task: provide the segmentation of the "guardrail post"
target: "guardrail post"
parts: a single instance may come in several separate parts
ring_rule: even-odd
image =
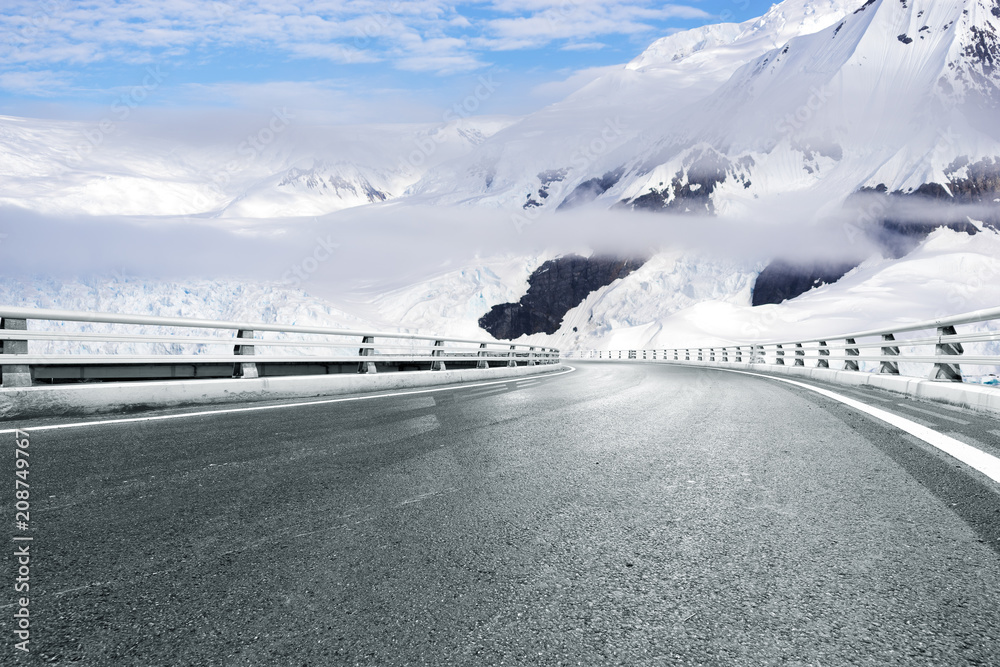
[[[527,365],[530,366],[535,366],[535,346],[529,346],[528,360]]]
[[[515,345],[511,345],[508,352],[508,360],[507,367],[516,367],[517,365],[515,357],[515,353],[516,347]]]
[[[234,377],[249,379],[259,378],[258,368],[256,363],[241,363],[235,364],[234,370]],[[247,355],[255,355],[255,349],[253,345],[235,345],[233,354],[242,356]],[[241,330],[237,331],[237,338],[242,339],[254,339],[254,330]]]
[[[857,361],[845,359],[844,364],[844,369],[851,371],[860,371],[859,366]],[[847,357],[858,356],[860,355],[860,350],[856,347],[849,347],[844,350]],[[845,342],[849,345],[856,345],[856,340],[853,338],[848,338]]]
[[[489,367],[488,362],[484,359],[477,361],[477,369],[488,369]],[[477,355],[481,357],[487,356],[486,347],[486,343],[480,343],[480,350]]]
[[[647,350],[644,349],[642,350],[643,354],[642,359],[645,360],[647,360]]]
[[[0,381],[5,388],[14,387],[26,387],[32,385],[31,371],[30,366],[22,364],[3,364],[0,373]],[[2,345],[2,355],[28,354],[28,340],[3,340]],[[0,318],[0,329],[9,330],[27,330],[27,319]]]
[[[819,341],[819,358],[817,362],[817,367],[822,368],[829,368],[829,361],[825,357],[830,357],[830,351],[828,348],[828,343],[825,341]]]
[[[765,364],[766,362],[765,350],[763,345],[756,345],[755,348],[754,355],[751,363]]]
[[[784,357],[785,353],[782,345],[778,344],[776,347],[775,357],[776,355],[775,364],[784,366]]]
[[[367,361],[363,361],[359,364],[358,371],[359,374],[373,374],[377,372],[376,367],[374,362]],[[370,347],[363,347],[359,349],[359,356],[365,357],[374,355],[374,348]],[[366,336],[363,338],[362,345],[370,345],[374,343],[374,337]]]
[[[794,366],[803,367],[805,366],[804,360],[805,358],[805,352],[802,343],[795,343],[795,355]]]
[[[741,346],[736,346],[734,356],[734,361],[738,363],[742,363],[742,351]]]
[[[433,348],[431,355],[433,357],[444,357],[444,351],[442,348],[444,344],[444,340],[438,340],[434,342]],[[432,360],[431,365],[431,371],[442,371],[446,370],[446,365],[444,361],[438,360]]]
[[[686,349],[685,352],[685,361],[690,361],[691,359],[690,349]]]
[[[704,359],[703,353],[703,349],[698,349],[697,352],[697,361],[703,361]]]
[[[679,361],[679,351],[675,349],[674,351],[674,355],[673,356],[675,361]]]
[[[935,349],[935,354],[943,356],[952,356],[964,354],[964,349],[961,343],[945,343],[940,341],[940,337],[958,335],[954,326],[946,326],[937,328],[939,339]],[[962,382],[962,376],[959,364],[940,363],[935,364],[929,379],[936,380],[958,382]]]
[[[898,375],[899,371],[898,362],[890,361],[881,361],[880,366],[879,373]],[[881,350],[882,356],[899,356],[899,346],[882,346]],[[890,342],[895,341],[894,335],[890,333],[881,335],[884,342]]]
[[[714,362],[716,361],[715,350],[714,348],[710,348],[709,353],[709,360],[710,362]]]

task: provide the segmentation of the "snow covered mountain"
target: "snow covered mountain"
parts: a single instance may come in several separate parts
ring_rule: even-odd
[[[114,125],[0,118],[0,202],[46,212],[140,215],[197,215],[230,218],[308,217],[396,199],[434,205],[472,205],[538,214],[595,202],[595,206],[742,214],[758,199],[808,191],[818,202],[838,202],[864,187],[910,192],[933,182],[947,188],[977,172],[990,173],[1000,155],[1000,126],[995,122],[1000,96],[1000,10],[996,0],[872,0],[784,0],[760,18],[740,24],[709,25],[661,38],[631,62],[602,76],[560,102],[523,118],[464,118],[437,125],[303,128],[281,111],[247,134],[201,144],[144,136]]]
[[[434,125],[412,125],[313,127],[297,126],[293,114],[276,109],[273,116],[204,141],[189,137],[165,137],[144,126],[115,123],[109,118],[93,123],[0,117],[0,203],[51,214],[183,216],[250,218],[313,216],[399,197],[431,167],[464,154],[513,121],[502,117],[465,118]]]
[[[818,202],[836,202],[865,187],[910,193],[930,184],[961,188],[972,170],[997,172],[1000,153],[1000,126],[995,123],[1000,103],[1000,42],[1000,6],[992,0],[950,2],[873,0],[861,6],[838,23],[812,35],[801,36],[743,66],[726,83],[694,109],[683,131],[662,138],[652,147],[633,144],[620,186],[606,196],[641,208],[745,212],[754,199],[809,190]]]
[[[702,27],[659,40],[626,67],[601,78],[565,100],[498,133],[465,158],[431,171],[414,189],[443,202],[534,209],[563,209],[597,200],[597,205],[686,212],[745,214],[759,199],[809,191],[812,201],[838,204],[863,187],[912,192],[927,184],[967,188],[971,170],[989,177],[1000,169],[1000,126],[996,122],[1000,92],[1000,5],[994,0],[962,0],[957,2],[880,0],[786,0],[755,22]]]
[[[421,207],[499,210],[517,220],[559,219],[566,225],[566,247],[457,257],[447,270],[384,294],[354,294],[348,309],[315,314],[316,320],[349,325],[350,316],[379,328],[402,326],[466,336],[485,336],[476,322],[494,306],[524,297],[530,276],[545,260],[579,249],[566,210],[606,216],[609,209],[702,214],[756,226],[774,219],[805,225],[840,215],[847,228],[859,219],[905,227],[911,223],[963,222],[981,233],[973,237],[946,230],[915,239],[907,257],[874,254],[845,277],[780,306],[751,308],[755,280],[767,262],[757,255],[740,258],[668,247],[651,248],[642,268],[593,292],[565,315],[556,334],[531,338],[568,347],[670,345],[705,337],[732,340],[786,333],[814,317],[841,319],[846,330],[894,318],[930,316],[996,304],[1000,257],[996,233],[980,222],[1000,223],[1000,0],[784,0],[760,18],[740,24],[711,25],[663,37],[629,63],[602,76],[558,103],[522,118],[468,118],[437,125],[307,129],[291,123],[265,141],[260,133],[198,144],[141,135],[125,128],[100,135],[88,124],[0,117],[0,203],[52,214],[199,216],[239,225],[239,220],[329,215],[332,226],[355,206],[398,221]],[[205,303],[186,315],[224,317],[223,304],[202,290]],[[57,291],[45,304],[79,308],[77,292]],[[178,287],[147,284],[154,307]],[[978,276],[974,293],[963,290],[966,269]],[[919,211],[894,208],[919,198]],[[125,304],[134,311],[143,301],[137,294]],[[937,205],[966,204],[950,214]],[[3,293],[19,294],[9,283]]]
[[[758,19],[739,24],[716,24],[685,31],[660,39],[627,65],[604,75],[558,103],[529,116],[490,138],[466,157],[432,170],[412,191],[444,205],[457,203],[506,208],[557,208],[575,188],[583,187],[569,203],[587,199],[585,189],[601,194],[622,178],[620,169],[651,142],[685,122],[693,106],[719,89],[743,65],[794,38],[833,25],[857,6],[858,0],[786,0]]]

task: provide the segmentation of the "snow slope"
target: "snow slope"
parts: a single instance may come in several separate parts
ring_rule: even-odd
[[[716,91],[744,64],[792,38],[830,26],[854,8],[858,0],[787,0],[758,19],[741,24],[718,24],[697,28],[660,39],[627,65],[602,76],[560,102],[528,116],[496,135],[465,157],[431,170],[411,191],[438,204],[459,204],[518,209],[532,201],[541,207],[556,208],[579,183],[620,167],[635,148],[620,149],[631,142],[640,147],[663,135],[664,130],[682,122],[694,104]]]
[[[0,117],[0,202],[44,213],[59,214],[175,216],[188,215],[246,218],[312,216],[398,197],[433,165],[461,156],[513,121],[499,117],[458,119],[438,125],[418,125],[311,127],[296,126],[293,118],[274,116],[241,132],[236,128],[207,142],[188,137],[160,137],[152,127],[118,124],[93,123]]]
[[[996,306],[1000,301],[1000,234],[989,229],[973,236],[941,228],[909,255],[897,261],[874,256],[835,284],[822,286],[784,304],[750,307],[750,291],[755,274],[754,268],[691,261],[687,256],[666,253],[655,258],[656,266],[635,273],[595,293],[568,314],[561,330],[551,337],[537,336],[527,338],[569,349],[622,349],[717,346],[827,336],[932,319]],[[1000,346],[994,344],[989,352],[1000,354]]]
[[[948,188],[959,179],[954,166],[1000,156],[1000,127],[995,121],[1000,108],[1000,11],[993,0],[942,2],[935,0],[787,0],[754,22],[708,26],[662,38],[629,64],[598,79],[561,102],[528,117],[490,138],[467,156],[429,171],[411,191],[434,203],[472,205],[526,210],[533,218],[546,211],[589,203],[605,208],[621,204],[636,208],[746,215],[761,201],[801,192],[821,204],[839,204],[860,188],[881,186],[907,192],[933,182]]]
[[[928,182],[948,186],[954,178],[947,171],[959,158],[973,162],[1000,155],[1000,131],[995,122],[1000,96],[1000,41],[1000,11],[991,0],[965,0],[958,2],[873,0],[818,33],[797,37],[740,68],[727,82],[695,108],[682,130],[661,138],[651,147],[635,142],[624,149],[633,156],[618,187],[604,195],[611,202],[625,200],[634,204],[658,203],[665,207],[688,197],[685,187],[712,171],[710,211],[745,213],[757,199],[807,190],[819,202],[841,201],[861,187],[885,186],[891,191],[911,191]]]
[[[771,213],[809,223],[864,186],[906,191],[939,182],[946,193],[970,173],[964,163],[1000,155],[998,116],[1000,7],[995,0],[785,0],[756,21],[709,26],[662,38],[632,61],[556,104],[519,120],[474,118],[438,125],[308,129],[291,125],[258,149],[248,150],[241,140],[186,144],[124,130],[108,133],[81,158],[79,149],[94,130],[87,124],[0,118],[0,202],[49,213],[207,215],[232,219],[309,216],[366,204],[404,219],[416,206],[502,209],[530,220],[573,206],[707,212],[757,225]],[[896,262],[874,257],[835,285],[822,287],[786,304],[750,309],[751,288],[763,264],[660,247],[643,269],[596,292],[567,315],[559,334],[537,339],[568,348],[657,346],[809,335],[812,327],[855,329],[996,305],[1000,241],[990,231],[971,237],[940,231],[914,253]],[[519,300],[532,269],[569,247],[552,247],[545,253],[455,258],[457,269],[428,276],[385,294],[358,292],[337,309],[302,293],[278,292],[275,287],[192,282],[190,286],[145,281],[137,285],[31,284],[9,277],[0,294],[4,302],[92,309],[98,296],[119,312],[183,312],[184,316],[236,317],[229,308],[247,308],[241,319],[271,318],[271,303],[287,318],[486,337],[475,322],[494,304]]]

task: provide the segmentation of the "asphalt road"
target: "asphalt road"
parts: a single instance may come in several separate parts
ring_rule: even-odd
[[[31,654],[13,650],[14,558],[6,555],[0,662],[6,664],[155,665],[895,665],[998,665],[1000,656],[1000,487],[915,439],[833,401],[769,379],[696,368],[575,363],[575,373],[492,386],[266,411],[31,433]],[[1000,425],[986,417],[878,392],[833,388],[999,453]],[[14,436],[0,435],[10,483],[14,476]]]

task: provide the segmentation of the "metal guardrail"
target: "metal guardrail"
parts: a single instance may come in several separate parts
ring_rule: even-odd
[[[714,362],[827,368],[861,372],[866,364],[875,372],[900,376],[900,364],[930,366],[929,379],[941,381],[963,382],[962,365],[1000,367],[1000,351],[968,355],[966,345],[1000,341],[1000,331],[982,330],[959,333],[957,327],[1000,320],[1000,307],[955,316],[882,329],[876,329],[812,339],[762,343],[745,343],[707,347],[592,351],[563,355],[569,357],[616,360],[623,359],[676,362]],[[898,337],[905,334],[918,334],[912,337]]]
[[[559,363],[559,349],[523,344],[393,332],[363,331],[310,326],[190,319],[184,318],[0,307],[0,383],[4,387],[25,387],[33,384],[82,381],[177,378],[263,377],[267,376],[334,373],[374,373],[379,371],[444,370],[451,368],[489,368],[491,364],[509,366]],[[94,343],[110,347],[118,346],[160,348],[147,353],[89,352]],[[72,331],[65,328],[65,323],[87,323],[108,331]],[[73,347],[69,353],[37,352],[32,347]],[[156,334],[122,330],[129,326],[157,327]],[[273,353],[282,348],[296,352]]]

